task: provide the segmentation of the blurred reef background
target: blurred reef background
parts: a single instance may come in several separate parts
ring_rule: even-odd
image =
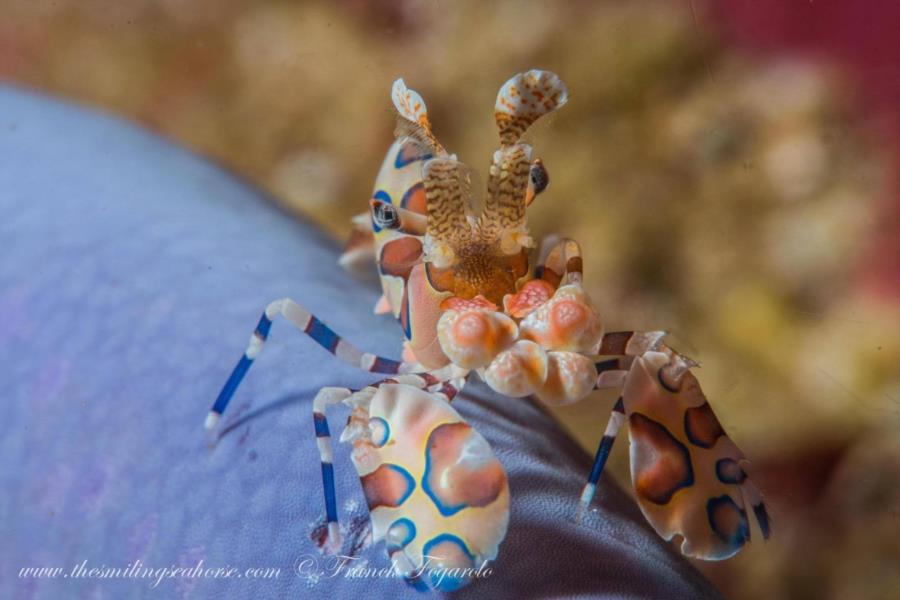
[[[585,253],[586,283],[610,329],[668,329],[673,346],[703,363],[697,373],[725,427],[753,462],[751,470],[772,507],[775,537],[722,564],[696,563],[730,598],[895,598],[900,585],[900,192],[896,141],[900,132],[900,5],[882,0],[857,4],[825,0],[813,3],[668,1],[550,2],[523,0],[449,2],[340,0],[332,2],[165,0],[0,0],[0,77],[7,82],[86,103],[128,117],[225,165],[267,190],[288,212],[311,219],[339,238],[350,231],[350,216],[363,211],[394,126],[389,85],[399,76],[425,97],[438,138],[482,173],[497,142],[491,109],[498,88],[511,74],[534,67],[556,71],[570,87],[566,108],[537,125],[529,136],[549,170],[552,184],[529,211],[534,237],[556,232],[581,241]],[[615,398],[600,394],[555,413],[592,453]],[[611,472],[627,487],[627,442],[615,448]]]

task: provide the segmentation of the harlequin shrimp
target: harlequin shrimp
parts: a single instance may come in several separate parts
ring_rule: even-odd
[[[323,388],[313,400],[312,414],[321,460],[327,530],[323,548],[337,553],[342,543],[336,506],[331,440],[325,409],[340,402],[352,409],[340,441],[353,443],[352,457],[370,512],[373,541],[383,541],[394,567],[416,588],[450,590],[466,585],[469,571],[495,558],[508,526],[510,494],[506,473],[485,439],[458,414],[451,402],[474,372],[494,390],[513,399],[533,395],[550,406],[574,403],[600,388],[621,388],[582,494],[578,518],[589,506],[620,425],[629,424],[632,481],[641,511],[665,540],[681,535],[683,554],[707,560],[725,559],[737,553],[750,538],[750,514],[765,538],[769,536],[769,519],[760,493],[746,475],[746,458],[725,433],[690,369],[697,364],[663,344],[664,332],[609,332],[582,286],[582,259],[578,243],[564,238],[545,241],[533,269],[528,258],[535,243],[527,232],[526,209],[549,184],[547,169],[522,137],[534,122],[564,105],[569,95],[562,81],[551,72],[533,70],[514,76],[501,87],[494,108],[501,146],[493,153],[482,211],[472,211],[471,171],[435,139],[423,99],[400,80],[393,84],[392,99],[398,114],[396,137],[379,171],[367,214],[361,218],[342,261],[346,263],[374,251],[383,290],[376,313],[390,312],[399,321],[405,337],[402,362],[360,351],[290,298],[268,304],[245,351],[207,416],[206,429],[213,429],[244,375],[261,351],[275,317],[283,317],[336,357],[386,378],[361,389]],[[436,578],[421,570],[427,560],[456,576]]]

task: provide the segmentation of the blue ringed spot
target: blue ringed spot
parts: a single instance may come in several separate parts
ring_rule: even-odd
[[[679,490],[692,486],[695,482],[690,453],[687,447],[675,438],[665,426],[638,412],[630,414],[629,422],[632,440],[632,461],[644,459],[650,461],[632,474],[635,490],[639,497],[659,505],[668,504]]]
[[[448,533],[442,533],[429,540],[423,547],[423,555],[433,557],[435,566],[444,568],[426,571],[430,578],[431,587],[436,590],[447,592],[458,590],[468,582],[468,576],[464,573],[474,566],[475,557],[461,538]],[[459,564],[458,559],[463,559],[466,564]],[[453,556],[454,551],[458,554]],[[459,575],[454,575],[455,571]]]
[[[386,535],[388,552],[392,553],[402,549],[415,539],[417,532],[415,525],[409,518],[400,518],[393,522],[389,527]]]
[[[738,506],[728,494],[709,499],[706,507],[709,523],[712,530],[721,541],[726,544],[728,551],[735,551],[745,544],[750,538],[749,524],[747,520],[746,512]]]
[[[360,478],[365,496],[370,510],[380,506],[391,507],[399,507],[411,496],[415,488],[415,480],[406,469],[397,465],[385,463],[381,465],[374,471]]]
[[[736,460],[729,458],[724,458],[717,461],[715,468],[718,479],[724,483],[729,484],[741,484],[746,480],[747,476]]]
[[[377,447],[381,447],[385,445],[390,437],[390,425],[383,417],[371,417],[369,421],[369,426],[372,436],[372,443]]]
[[[712,448],[720,437],[724,436],[725,432],[711,408],[708,402],[700,406],[689,408],[685,411],[684,420],[684,428],[686,436],[691,443],[702,448]]]

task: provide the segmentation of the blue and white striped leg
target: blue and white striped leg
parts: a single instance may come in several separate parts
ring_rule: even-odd
[[[665,332],[659,331],[642,332],[625,331],[605,333],[598,354],[603,355],[625,355],[620,357],[594,363],[598,374],[595,389],[622,388],[624,384],[634,359],[648,350],[662,347],[661,341],[665,336]],[[581,494],[576,520],[580,522],[588,510],[596,492],[596,488],[620,428],[625,419],[623,399],[620,395],[613,408],[606,429],[598,447],[590,474]]]
[[[414,370],[414,365],[368,353],[364,353],[342,338],[315,316],[288,297],[271,302],[265,309],[243,355],[227,380],[206,418],[205,427],[208,431],[215,427],[233,395],[248,370],[261,351],[275,317],[280,315],[293,324],[329,352],[348,363],[370,372],[388,374],[404,373]]]
[[[342,539],[338,523],[334,477],[333,454],[330,433],[325,412],[328,405],[340,403],[354,393],[349,388],[327,387],[321,389],[313,400],[313,418],[316,437],[320,457],[327,525],[327,536],[324,547],[334,555],[341,549]]]
[[[580,522],[586,513],[595,494],[597,485],[616,438],[618,432],[625,419],[624,404],[621,395],[613,408],[604,434],[600,442],[588,480],[582,492],[576,521]]]

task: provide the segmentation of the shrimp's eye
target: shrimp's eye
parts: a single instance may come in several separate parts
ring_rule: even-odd
[[[532,164],[530,170],[530,178],[534,191],[535,195],[539,194],[546,189],[549,183],[549,175],[541,160],[537,158]]]
[[[400,226],[400,219],[397,210],[390,204],[383,202],[374,203],[373,210],[373,221],[380,229],[394,229]]]

